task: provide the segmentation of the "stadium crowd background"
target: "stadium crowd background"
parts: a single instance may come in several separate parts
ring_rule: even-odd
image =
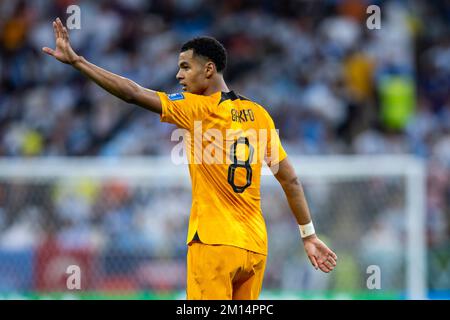
[[[95,64],[129,78],[146,87],[169,92],[180,91],[175,79],[178,52],[181,44],[193,36],[206,34],[217,37],[228,50],[228,65],[225,76],[232,89],[264,105],[273,117],[289,155],[374,154],[413,154],[427,161],[427,235],[429,276],[428,285],[433,290],[450,290],[450,93],[450,8],[442,1],[294,1],[121,0],[107,1],[37,1],[0,1],[0,156],[13,159],[19,157],[80,156],[120,157],[141,155],[148,156],[169,155],[174,144],[169,138],[174,127],[159,122],[159,117],[127,104],[104,92],[68,66],[56,62],[41,52],[42,46],[54,46],[51,22],[58,15],[65,22],[68,5],[77,4],[81,9],[81,29],[69,31],[74,49]],[[93,287],[98,288],[181,289],[185,286],[181,275],[184,262],[186,225],[190,200],[181,189],[177,192],[130,190],[119,181],[102,186],[83,180],[77,186],[53,185],[16,185],[0,181],[0,291],[46,289],[45,284],[37,285],[32,276],[18,279],[10,276],[14,268],[1,261],[11,261],[10,250],[34,250],[50,235],[62,248],[101,248],[107,270],[124,272],[133,268],[140,256],[128,257],[136,251],[176,260],[179,264],[170,264],[177,276],[173,279],[160,280],[169,265],[159,261],[147,269],[134,270],[134,282],[126,277],[116,277]],[[285,271],[278,274],[268,269],[265,286],[289,290],[299,270],[293,261],[288,261],[288,253],[299,249],[299,243],[293,243],[280,260],[281,250],[273,250],[272,261],[287,262],[277,266]],[[288,209],[283,197],[273,197],[265,209],[269,235],[280,243],[292,221],[285,213]],[[366,7],[371,4],[381,5],[381,30],[368,30]],[[389,238],[389,220],[380,219],[386,227],[371,239]],[[44,209],[36,206],[37,201],[46,203]],[[113,254],[107,255],[109,246],[115,248]],[[377,243],[366,238],[367,245]]]

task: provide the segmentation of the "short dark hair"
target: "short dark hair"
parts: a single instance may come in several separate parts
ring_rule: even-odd
[[[192,49],[194,54],[202,56],[207,58],[212,61],[215,65],[218,72],[221,73],[226,69],[227,55],[226,50],[224,47],[219,41],[212,37],[202,36],[204,37],[197,37],[190,40],[183,44],[180,52],[183,52]]]

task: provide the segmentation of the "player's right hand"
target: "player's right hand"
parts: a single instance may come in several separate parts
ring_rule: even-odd
[[[63,25],[60,19],[58,17],[53,23],[53,27],[55,36],[56,44],[56,49],[54,50],[50,48],[46,47],[42,48],[44,52],[54,57],[58,60],[64,63],[69,64],[73,64],[79,60],[80,58],[73,50],[70,45],[69,36],[67,29]]]

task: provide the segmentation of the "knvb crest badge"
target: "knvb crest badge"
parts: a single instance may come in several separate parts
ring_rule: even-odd
[[[172,94],[168,94],[168,96],[169,100],[174,101],[180,100],[184,99],[184,95],[181,93],[174,93]]]

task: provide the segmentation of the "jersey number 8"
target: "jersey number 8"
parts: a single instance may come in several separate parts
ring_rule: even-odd
[[[230,157],[233,162],[228,169],[228,182],[232,187],[235,193],[240,193],[244,192],[246,188],[247,188],[251,185],[252,173],[252,169],[250,163],[252,162],[254,150],[252,146],[250,145],[247,137],[241,137],[235,141],[231,147],[230,152]],[[235,177],[235,170],[240,167],[246,169],[246,184],[242,186],[237,186],[234,181]],[[249,151],[249,155],[247,160],[243,161],[237,159],[236,151],[238,144],[244,144],[248,147]]]

